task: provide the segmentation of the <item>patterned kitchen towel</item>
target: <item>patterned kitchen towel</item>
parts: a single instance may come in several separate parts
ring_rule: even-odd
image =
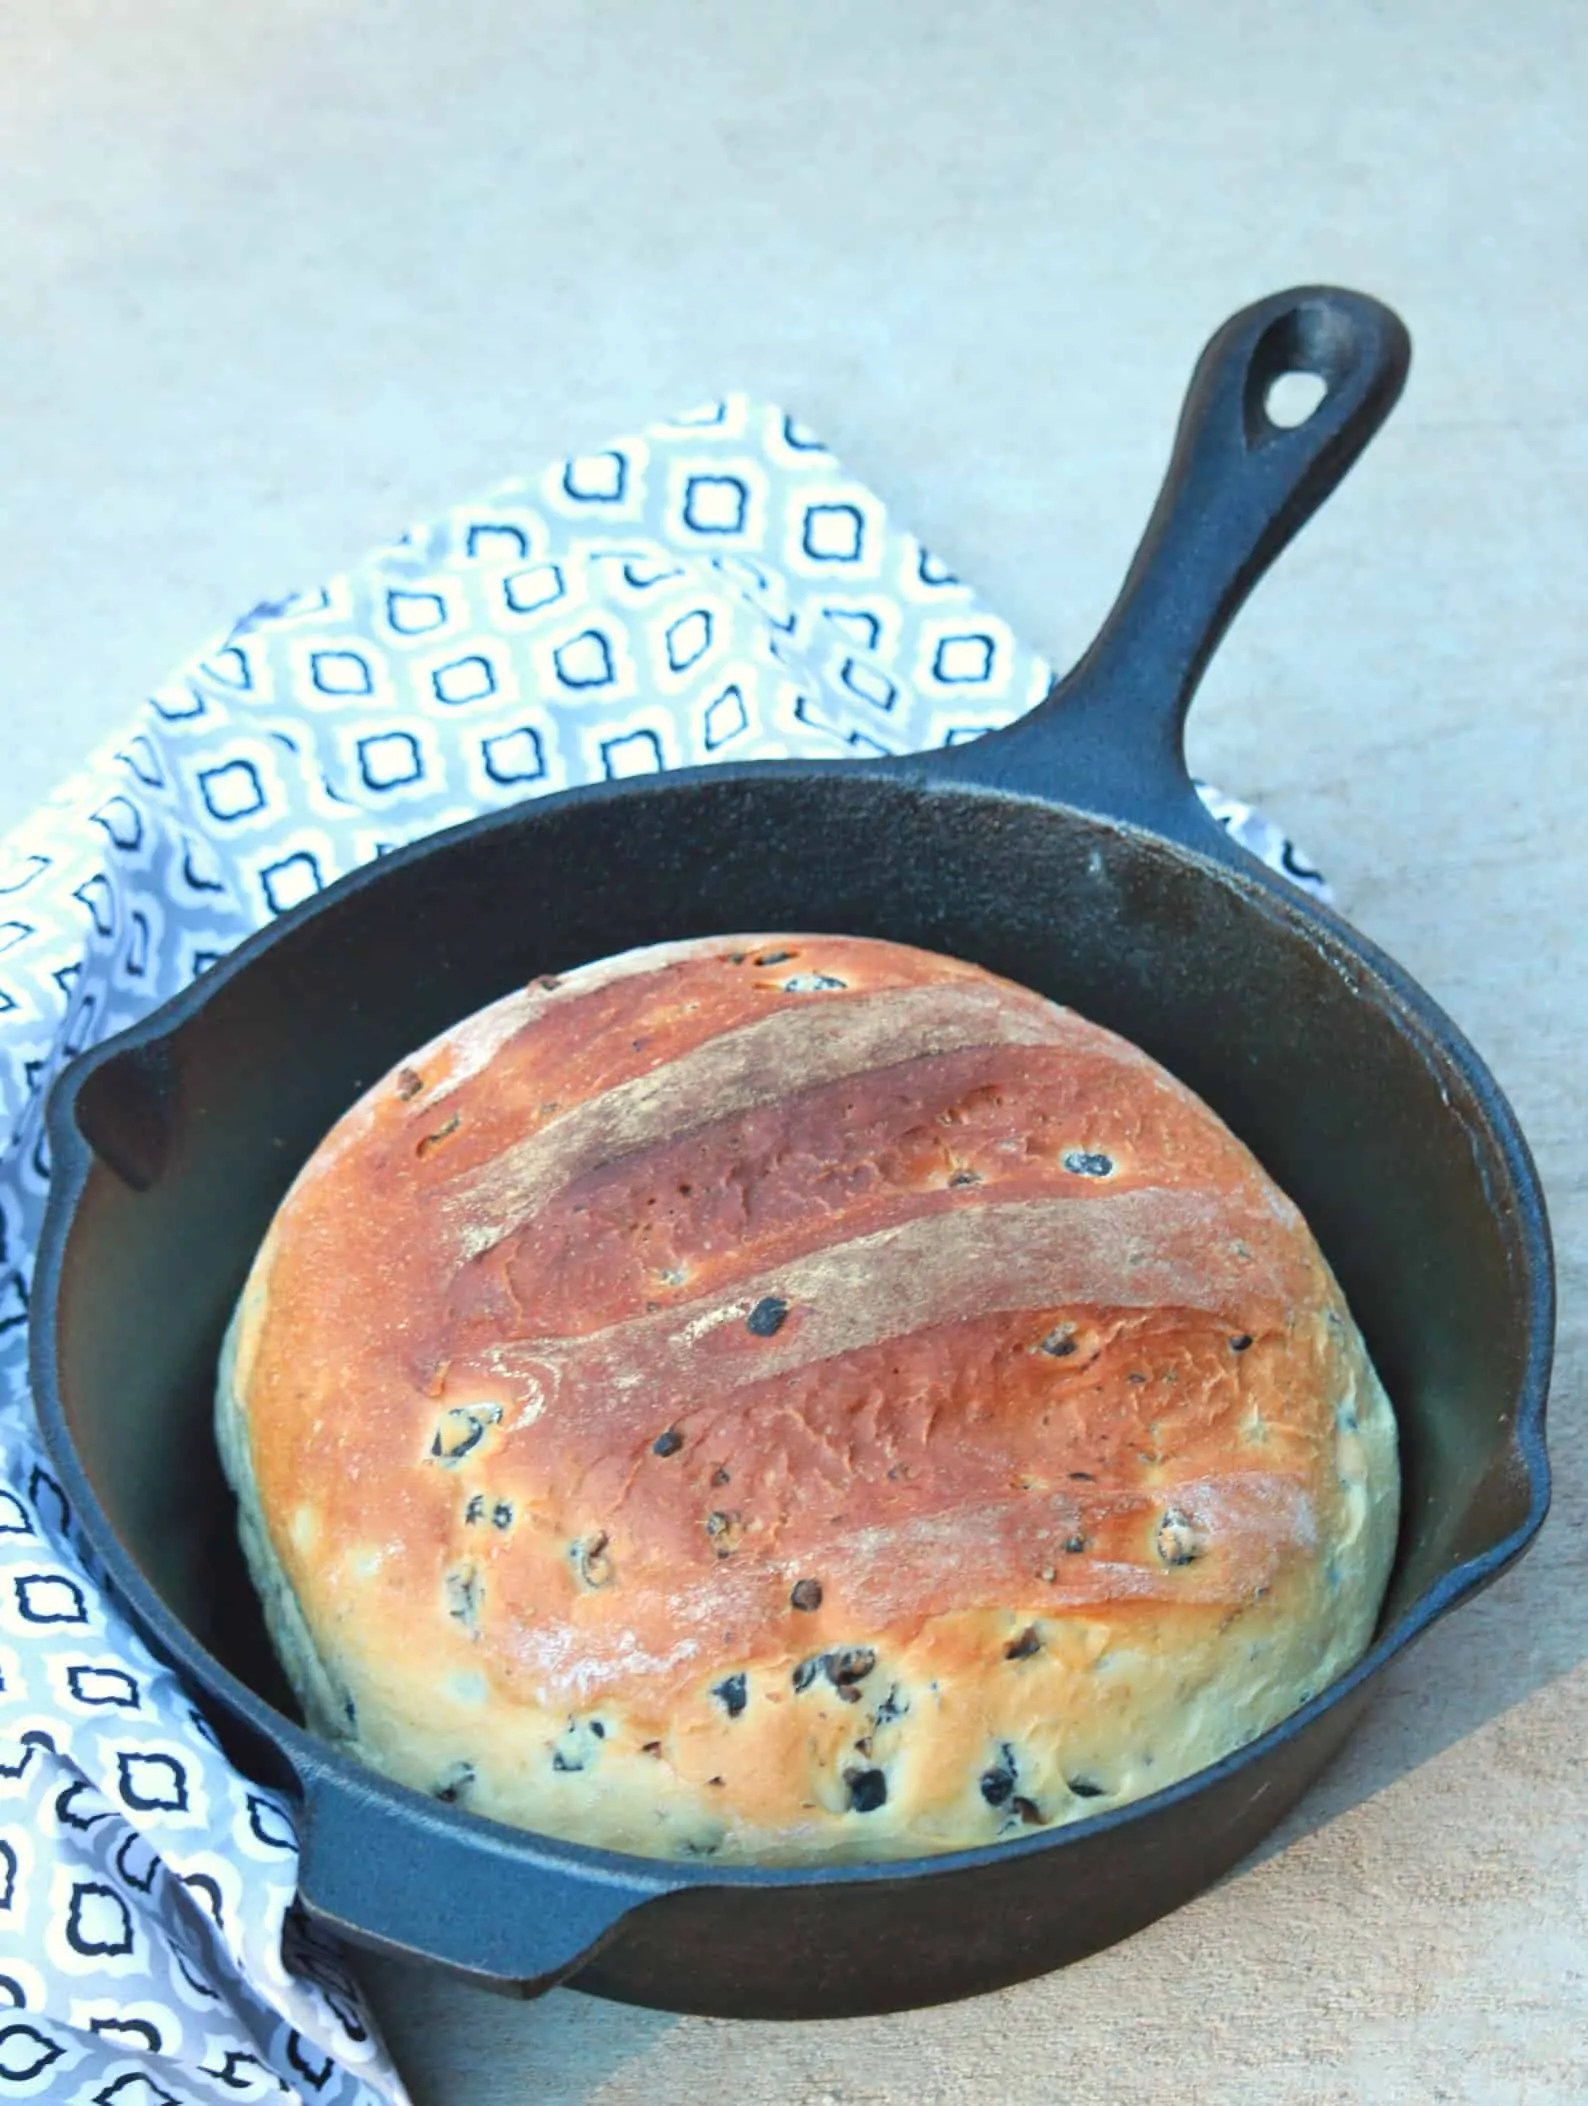
[[[68,1056],[135,1021],[261,924],[385,849],[483,810],[586,781],[715,760],[893,752],[957,741],[1015,717],[1043,695],[1051,672],[804,429],[780,411],[735,397],[505,488],[409,535],[322,590],[259,606],[156,693],[129,731],[98,755],[0,850],[0,2096],[81,2106],[203,2106],[281,2096],[352,2106],[405,2097],[341,1958],[294,1909],[296,1853],[292,1805],[230,1769],[200,1713],[103,1595],[94,1561],[40,1452],[26,1378],[29,1273],[49,1176],[41,1111],[49,1081]],[[1204,792],[1219,817],[1275,866],[1316,892],[1322,881],[1245,805]]]

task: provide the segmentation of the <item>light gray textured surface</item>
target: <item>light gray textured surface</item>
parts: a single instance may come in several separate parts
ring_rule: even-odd
[[[1198,1905],[1082,1968],[984,2001],[904,2018],[794,2029],[672,2020],[564,1995],[519,2008],[386,1968],[370,1972],[421,2103],[1047,2106],[1056,2099],[1577,2106],[1588,2093],[1588,1466],[1583,1462],[1588,1170],[1582,1055],[1588,880],[1580,801],[1588,781],[1588,11],[1560,0],[1337,0],[1336,6],[985,0],[974,6],[699,0],[653,8],[463,0],[437,10],[360,0],[12,0],[0,13],[0,489],[0,827],[16,817],[174,661],[256,598],[319,576],[458,495],[733,384],[788,402],[1049,654],[1072,654],[1109,599],[1150,499],[1191,359],[1223,314],[1265,290],[1316,277],[1364,285],[1402,308],[1418,341],[1412,386],[1392,425],[1227,640],[1193,724],[1195,762],[1290,825],[1333,873],[1349,911],[1451,1007],[1510,1090],[1550,1186],[1563,1271],[1556,1514],[1536,1555],[1399,1668],[1350,1752],[1268,1853]]]

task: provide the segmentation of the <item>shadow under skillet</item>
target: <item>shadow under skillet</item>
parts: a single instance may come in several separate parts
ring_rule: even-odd
[[[385,2040],[415,2106],[456,2106],[510,2096],[551,2106],[581,2106],[585,2097],[598,2096],[601,2081],[640,2058],[680,2020],[671,2014],[560,1990],[530,2002],[504,1997],[416,1962],[363,1953],[353,1955],[356,1971]],[[568,2088],[576,2071],[577,2091]]]

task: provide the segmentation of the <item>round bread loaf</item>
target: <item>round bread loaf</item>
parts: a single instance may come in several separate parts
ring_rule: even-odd
[[[634,952],[516,992],[447,1032],[378,1084],[339,1122],[295,1181],[257,1258],[228,1338],[218,1395],[219,1440],[274,1641],[314,1728],[388,1776],[505,1822],[634,1853],[775,1862],[896,1857],[985,1844],[1115,1807],[1201,1769],[1273,1725],[1348,1667],[1369,1642],[1397,1537],[1394,1418],[1336,1284],[1299,1213],[1203,1102],[1120,1037],[973,965],[876,940],[777,936],[694,941]]]

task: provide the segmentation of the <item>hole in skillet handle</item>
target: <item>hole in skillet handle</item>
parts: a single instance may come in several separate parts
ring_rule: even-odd
[[[1297,370],[1283,373],[1270,384],[1263,406],[1269,421],[1282,429],[1294,429],[1305,423],[1319,406],[1326,392],[1327,384],[1320,375]]]
[[[1255,450],[1271,444],[1310,422],[1353,368],[1360,354],[1355,333],[1339,310],[1320,301],[1304,301],[1272,322],[1251,351],[1243,402],[1243,422],[1247,446]]]

